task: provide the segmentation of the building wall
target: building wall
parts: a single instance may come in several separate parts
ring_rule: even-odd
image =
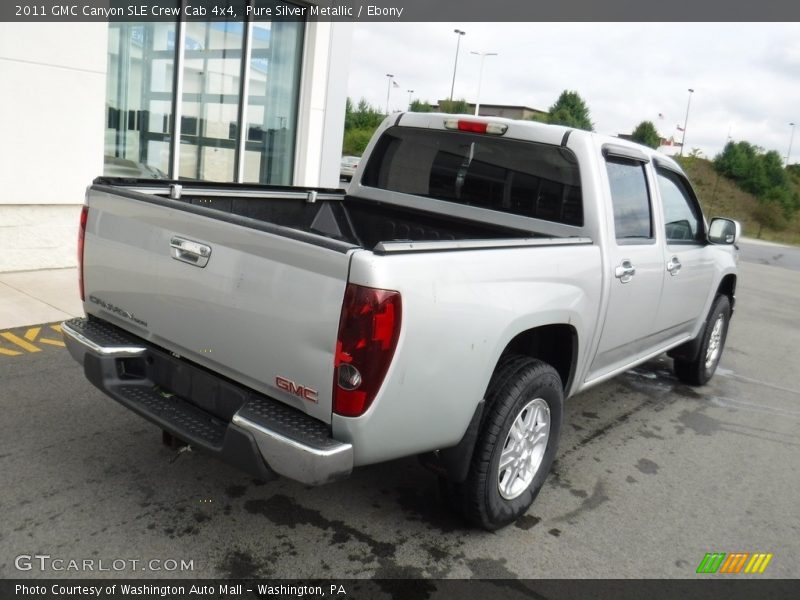
[[[78,210],[76,206],[82,204],[86,185],[103,169],[103,130],[107,25],[92,23],[72,23],[67,26],[51,23],[0,23],[0,79],[3,83],[3,92],[0,96],[0,169],[3,177],[0,192],[0,271],[22,270],[49,267],[72,266],[76,264],[75,237]]]
[[[108,25],[101,23],[0,23],[0,81],[4,82],[0,100],[0,242],[0,272],[76,266],[77,219],[87,185],[103,171]],[[338,180],[352,23],[309,23],[306,27],[294,176],[295,185],[337,187]]]

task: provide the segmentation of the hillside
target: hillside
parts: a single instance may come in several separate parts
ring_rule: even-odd
[[[705,215],[709,218],[715,216],[725,216],[739,220],[742,224],[745,237],[756,237],[759,229],[758,223],[752,218],[752,212],[757,204],[756,198],[740,189],[734,182],[723,176],[719,176],[708,159],[684,157],[680,161],[699,197]],[[789,224],[785,231],[775,231],[764,228],[761,233],[762,239],[791,244],[800,245],[800,214],[799,212]]]

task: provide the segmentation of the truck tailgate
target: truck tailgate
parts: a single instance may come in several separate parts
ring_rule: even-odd
[[[330,423],[334,356],[342,300],[346,286],[351,245],[321,238],[319,244],[264,230],[258,222],[238,216],[238,223],[225,214],[180,203],[170,206],[167,200],[138,198],[136,193],[125,194],[93,189],[89,196],[89,211],[84,250],[85,312],[110,322],[195,363],[302,410],[326,423]]]

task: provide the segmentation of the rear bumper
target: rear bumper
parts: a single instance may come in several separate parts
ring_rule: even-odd
[[[82,365],[89,381],[112,398],[180,439],[260,478],[272,480],[277,474],[310,485],[318,485],[347,477],[353,469],[353,445],[334,440],[327,425],[278,401],[238,385],[138,338],[101,320],[79,318],[63,322],[62,329],[65,343],[72,357]]]

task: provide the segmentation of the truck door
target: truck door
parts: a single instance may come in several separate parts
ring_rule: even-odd
[[[587,378],[591,380],[618,369],[646,353],[651,347],[651,337],[655,330],[655,321],[662,289],[664,273],[663,250],[655,226],[652,189],[648,179],[647,158],[643,153],[640,158],[626,148],[620,150],[622,156],[604,147],[605,164],[613,218],[609,215],[608,226],[612,232],[608,250],[610,287],[608,304],[598,349]]]
[[[707,244],[704,224],[700,207],[689,183],[682,174],[658,164],[656,168],[657,185],[663,214],[665,242],[663,259],[665,272],[663,296],[656,321],[656,327],[664,341],[692,334],[699,319],[705,317],[706,305],[711,292],[709,288],[714,278],[714,264]]]

